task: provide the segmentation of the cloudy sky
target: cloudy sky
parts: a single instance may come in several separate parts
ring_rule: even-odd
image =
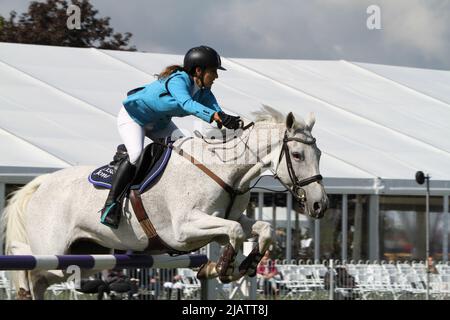
[[[184,54],[190,47],[201,44],[206,44],[215,47],[223,56],[230,57],[318,59],[343,59],[353,61],[395,65],[403,65],[423,68],[450,69],[450,0],[231,0],[130,0],[126,1],[112,0],[90,0],[101,16],[110,16],[112,25],[116,32],[133,32],[132,44],[142,51]],[[12,9],[20,13],[26,10],[30,0],[0,0],[0,15],[7,16]],[[370,30],[367,26],[367,21],[372,14],[367,12],[367,8],[372,5],[380,7],[381,29]]]

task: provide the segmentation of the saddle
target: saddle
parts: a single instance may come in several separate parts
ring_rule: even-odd
[[[170,138],[168,137],[158,142],[152,143],[145,147],[136,164],[136,171],[135,176],[127,193],[131,190],[135,190],[142,193],[150,189],[159,179],[164,171],[171,156],[172,148],[166,146],[171,144]],[[117,147],[116,155],[110,163],[96,169],[89,175],[88,180],[96,187],[102,189],[110,189],[112,184],[112,178],[117,168],[119,163],[128,157],[126,146],[122,144]]]

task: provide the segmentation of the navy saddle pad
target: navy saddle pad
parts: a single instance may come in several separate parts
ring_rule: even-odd
[[[140,193],[142,193],[151,187],[155,182],[156,184],[157,179],[163,172],[166,167],[171,155],[172,149],[170,140],[166,139],[166,143],[170,147],[165,147],[160,157],[156,160],[154,164],[145,171],[141,178],[137,177],[134,179],[138,178],[130,188],[132,190],[139,190]],[[113,162],[109,164],[96,169],[89,175],[88,179],[90,183],[97,187],[102,188],[109,189],[111,188],[113,173],[114,175],[114,167],[115,163]],[[136,172],[142,172],[143,168],[138,167]],[[142,163],[140,158],[137,163]],[[144,149],[143,155],[147,154]],[[150,146],[150,145],[146,147],[146,151]]]

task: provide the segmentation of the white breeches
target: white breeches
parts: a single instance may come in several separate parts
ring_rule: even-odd
[[[143,149],[144,143],[144,139],[146,135],[146,130],[132,119],[124,107],[122,107],[119,112],[117,119],[118,130],[123,142],[127,149],[129,157],[131,163],[135,164],[139,157]],[[147,137],[152,141],[159,138],[167,137],[172,135],[172,140],[176,140],[174,138],[179,138],[181,132],[176,125],[172,121],[168,126],[162,130],[157,131],[153,132],[154,131],[147,132]],[[173,134],[176,130],[176,137]]]

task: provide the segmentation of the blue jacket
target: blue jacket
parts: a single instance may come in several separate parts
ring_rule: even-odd
[[[159,130],[164,128],[170,123],[172,116],[181,117],[193,115],[209,123],[212,122],[212,117],[215,112],[222,111],[210,89],[200,89],[191,97],[194,87],[194,81],[185,71],[178,71],[166,78],[155,81],[138,89],[135,93],[130,94],[122,103],[129,114],[136,122],[142,126],[148,126],[152,130]],[[169,90],[168,93],[166,89],[166,81]]]

